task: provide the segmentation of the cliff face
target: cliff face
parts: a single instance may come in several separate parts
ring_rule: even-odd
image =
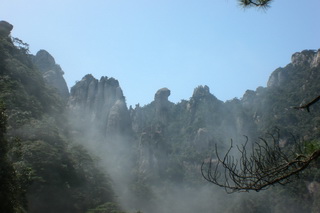
[[[275,87],[280,86],[285,83],[293,77],[296,77],[298,73],[298,75],[304,75],[311,71],[313,69],[317,69],[315,68],[319,67],[320,61],[320,50],[317,51],[313,50],[305,50],[301,52],[294,53],[291,58],[291,63],[289,63],[286,67],[277,69],[271,74],[267,84],[268,87]],[[305,72],[304,73],[301,71],[305,70]]]
[[[98,130],[104,135],[108,134],[125,134],[131,132],[131,122],[128,111],[123,94],[118,81],[113,78],[103,77],[99,80],[95,79],[92,75],[86,75],[81,81],[77,82],[75,86],[72,87],[68,105],[69,109],[73,114],[74,118],[79,120],[80,123],[84,122],[86,125]]]
[[[260,123],[259,127],[263,129],[268,126],[273,125],[286,126],[293,132],[299,132],[300,129],[310,125],[305,117],[301,115],[301,111],[297,111],[292,109],[293,106],[298,106],[312,100],[319,95],[320,87],[318,83],[320,80],[320,59],[319,61],[320,50],[304,50],[304,51],[293,54],[290,63],[284,67],[276,69],[271,75],[269,79],[267,88],[259,91],[255,91],[256,95],[249,104],[254,105],[257,111],[259,111]],[[318,107],[314,107],[312,112],[317,113],[319,108]]]
[[[67,131],[72,128],[67,125],[65,114],[65,101],[58,97],[57,90],[48,87],[49,82],[43,78],[47,70],[57,71],[53,58],[47,57],[42,61],[46,65],[42,67],[45,73],[41,72],[28,53],[28,47],[21,40],[10,37],[11,24],[0,22],[0,84],[1,136],[4,136],[5,129],[7,129],[5,137],[1,137],[0,148],[1,152],[0,171],[0,178],[1,186],[0,195],[1,199],[0,212],[28,212],[32,213],[55,212],[83,213],[99,204],[113,200],[113,193],[105,175],[97,166],[97,162],[93,160],[86,150],[79,146],[74,146]],[[4,166],[4,162],[10,162],[10,167]],[[9,147],[4,146],[7,139]],[[86,195],[85,202],[82,196]],[[2,111],[5,105],[6,110]]]

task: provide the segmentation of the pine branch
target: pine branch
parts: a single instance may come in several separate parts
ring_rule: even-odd
[[[252,7],[252,6],[256,7],[265,8],[269,7],[272,0],[239,0],[240,5],[244,7]]]

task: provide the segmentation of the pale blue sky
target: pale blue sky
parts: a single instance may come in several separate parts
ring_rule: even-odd
[[[40,49],[44,49],[51,53],[65,72],[64,76],[70,88],[88,72],[100,80],[101,75],[118,79],[126,97],[128,106],[138,104],[143,105],[151,102],[156,91],[164,86],[171,90],[170,100],[175,103],[183,99],[189,99],[192,95],[194,88],[200,85],[208,85],[212,94],[223,101],[242,96],[247,89],[255,90],[259,86],[265,86],[272,71],[289,63],[292,53],[306,49],[320,49],[320,0],[275,0],[267,11],[252,9],[242,9],[236,0],[89,0],[0,0],[0,20],[6,20],[14,25],[13,36],[21,39],[29,44],[31,53],[35,54]]]

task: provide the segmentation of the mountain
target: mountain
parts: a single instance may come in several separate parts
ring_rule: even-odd
[[[47,51],[41,49],[35,56],[28,53],[28,45],[19,39],[9,36],[13,26],[7,22],[0,22],[0,67],[1,73],[0,86],[1,90],[0,101],[3,115],[1,119],[3,128],[1,138],[3,151],[6,155],[1,168],[12,168],[15,182],[8,182],[7,187],[18,182],[20,190],[0,192],[4,195],[12,194],[16,201],[15,208],[22,212],[101,212],[131,212],[139,210],[156,213],[173,212],[285,212],[317,212],[320,208],[318,201],[320,182],[317,165],[313,165],[308,172],[303,173],[297,181],[284,187],[275,187],[266,192],[242,195],[227,195],[220,189],[204,181],[200,172],[201,163],[216,155],[215,148],[223,155],[230,146],[232,139],[234,146],[244,144],[247,137],[249,144],[259,141],[259,137],[267,138],[269,133],[279,132],[279,146],[289,149],[297,140],[312,141],[319,141],[320,102],[312,105],[309,112],[293,108],[309,102],[319,95],[320,87],[320,50],[306,50],[293,54],[291,62],[285,67],[276,69],[270,76],[267,87],[258,87],[255,91],[249,90],[239,99],[234,99],[224,102],[217,99],[206,85],[201,85],[196,88],[189,100],[173,103],[168,99],[171,93],[170,88],[161,88],[156,92],[152,102],[144,106],[127,107],[125,97],[119,82],[115,78],[104,76],[99,80],[89,73],[73,86],[69,92],[61,68]],[[233,150],[232,154],[237,158],[237,150]],[[313,143],[313,149],[317,148],[317,143]]]
[[[85,212],[89,209],[106,202],[112,202],[116,200],[114,193],[111,187],[111,180],[99,167],[98,161],[83,147],[74,143],[69,135],[70,129],[67,124],[67,120],[65,114],[67,92],[60,68],[54,62],[53,58],[47,53],[43,51],[37,56],[33,56],[28,53],[28,45],[18,39],[10,37],[11,26],[6,22],[0,22],[0,32],[7,30],[0,37],[0,86],[1,92],[0,96],[1,114],[1,137],[1,144],[2,156],[0,178],[2,185],[0,193],[0,212],[12,213],[11,212],[53,212]],[[48,78],[48,72],[57,72],[62,84],[57,84]],[[15,191],[8,187],[14,183]],[[48,59],[50,59],[52,67],[48,67]],[[8,181],[9,170],[12,182]],[[47,56],[41,59],[40,54]],[[10,162],[10,165],[5,165],[5,162]]]
[[[44,79],[48,85],[49,85],[56,89],[63,99],[67,100],[69,96],[69,91],[65,80],[63,77],[64,73],[59,65],[55,63],[55,60],[47,51],[43,50],[39,50],[35,56],[32,56],[32,61],[42,74]]]

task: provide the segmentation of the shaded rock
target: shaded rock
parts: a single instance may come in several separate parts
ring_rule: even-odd
[[[168,88],[161,88],[163,89],[159,89],[156,93],[154,99],[156,102],[160,102],[165,103],[163,102],[168,102],[168,97],[169,97],[171,92],[170,91]]]
[[[0,36],[4,36],[5,37],[9,36],[9,35],[11,32],[13,28],[13,25],[12,25],[6,21],[0,21]]]
[[[125,102],[125,98],[117,80],[113,78],[103,77],[99,80],[95,79],[90,73],[82,78],[82,80],[76,83],[76,85],[71,88],[71,91],[68,106],[80,127],[83,123],[83,126],[88,127],[88,126],[103,135],[113,135],[129,133],[131,130],[131,124],[130,115]]]
[[[288,74],[285,69],[281,68],[279,68],[277,69],[273,72],[269,78],[268,82],[267,83],[267,87],[278,87],[285,82],[286,78],[287,80]]]
[[[114,134],[119,135],[129,133],[131,130],[131,122],[129,112],[126,105],[125,101],[122,99],[118,99],[115,103],[110,110],[110,112],[107,121],[107,128],[106,130],[107,134]]]
[[[139,173],[144,174],[144,179],[154,178],[158,178],[162,176],[167,168],[167,145],[164,139],[163,130],[162,126],[153,126],[146,129],[142,132],[140,136],[139,147]]]
[[[37,66],[40,71],[44,73],[45,72],[49,70],[53,70],[56,69],[56,65],[57,66],[54,58],[45,50],[39,50],[36,54],[35,59],[34,57],[34,62]]]
[[[62,97],[66,100],[68,99],[69,95],[69,90],[67,86],[66,82],[63,76],[65,74],[64,73],[61,68],[60,65],[56,64],[55,60],[48,52],[44,50],[41,50],[37,52],[37,53],[33,58],[34,63],[42,73],[44,78],[47,83],[48,84],[57,90],[61,96]]]
[[[256,92],[252,90],[247,90],[243,96],[241,100],[243,106],[246,108],[252,107],[252,105],[256,97]]]
[[[170,95],[170,90],[167,88],[162,88],[157,91],[154,98],[155,107],[156,115],[156,119],[161,122],[164,123],[166,123],[168,119],[169,113],[169,109],[172,104],[168,99],[168,98]]]
[[[213,95],[210,92],[210,90],[208,86],[206,85],[204,86],[199,86],[196,88],[195,88],[193,93],[192,98],[199,99],[203,97],[205,97],[209,95]]]

